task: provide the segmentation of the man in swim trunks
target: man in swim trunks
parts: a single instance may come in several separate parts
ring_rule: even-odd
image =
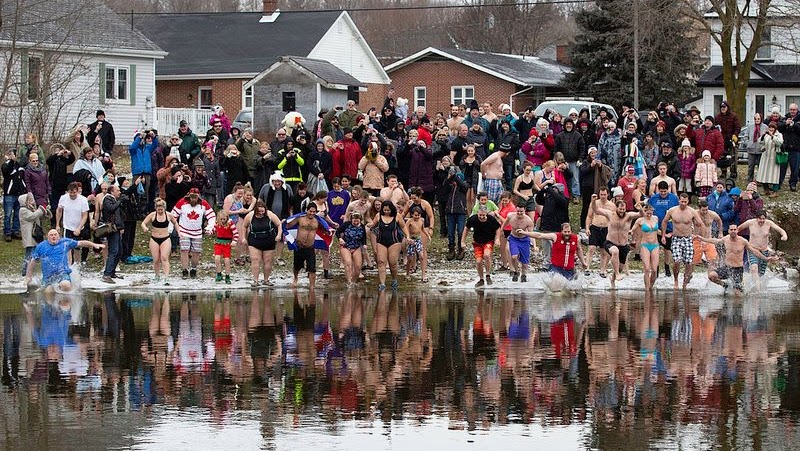
[[[485,159],[481,164],[481,170],[483,174],[484,186],[484,191],[488,194],[488,198],[496,204],[500,202],[500,197],[504,191],[503,182],[503,158],[506,157],[511,150],[511,146],[507,143],[502,143],[499,148]]]
[[[679,205],[668,210],[661,223],[662,244],[666,243],[666,237],[668,224],[671,220],[673,228],[671,249],[673,261],[673,272],[674,288],[678,290],[678,283],[680,264],[684,264],[684,272],[683,286],[685,290],[692,277],[694,253],[692,238],[693,234],[702,230],[704,225],[696,210],[688,206],[689,199],[687,193],[682,193],[679,197]]]
[[[709,210],[707,201],[701,198],[698,203],[698,213],[704,225],[699,235],[708,238],[719,236],[723,226],[722,220],[716,212]],[[710,270],[716,266],[718,255],[714,244],[704,242],[699,239],[694,239],[693,242],[693,265],[700,265],[704,259],[709,265]]]
[[[588,252],[586,260],[587,264],[591,266],[593,254],[596,249],[602,247],[606,240],[608,229],[608,220],[606,216],[594,213],[591,207],[587,214],[585,228],[588,234]],[[608,199],[608,190],[605,186],[598,190],[597,198],[594,202],[599,209],[603,209],[609,211],[615,211],[614,203]],[[608,254],[604,252],[600,252],[600,276],[604,278],[608,261]],[[587,266],[585,275],[589,275],[589,267]]]
[[[493,283],[491,277],[491,268],[493,247],[495,243],[500,241],[501,225],[495,216],[490,215],[487,207],[483,206],[478,209],[478,212],[470,217],[467,221],[461,237],[461,247],[465,248],[466,237],[469,229],[473,229],[473,246],[476,262],[476,266],[479,280],[474,287],[481,287],[485,284],[490,285]]]
[[[620,275],[620,268],[626,261],[630,248],[628,244],[631,226],[631,222],[641,216],[639,212],[626,212],[626,204],[624,200],[616,200],[615,205],[616,209],[614,213],[601,209],[597,208],[597,195],[592,195],[592,210],[594,214],[603,216],[607,218],[609,222],[607,238],[602,248],[610,255],[613,269],[611,277],[611,290],[615,289],[615,283]]]
[[[570,224],[566,222],[561,225],[561,232],[555,233],[523,232],[532,238],[549,240],[553,242],[550,255],[551,261],[549,269],[551,273],[559,274],[569,280],[573,280],[576,274],[574,269],[576,255],[584,268],[587,268],[587,262],[584,258],[582,248],[579,243],[579,239],[577,235],[572,233]]]
[[[103,249],[105,245],[86,240],[77,241],[69,238],[61,238],[56,228],[48,231],[46,240],[36,246],[33,251],[27,269],[25,279],[26,285],[30,284],[36,261],[40,261],[42,266],[42,285],[48,290],[53,290],[56,284],[61,292],[72,291],[71,271],[68,260],[69,253],[77,247],[86,248]]]
[[[724,264],[715,270],[709,271],[708,276],[709,280],[726,288],[729,286],[726,280],[732,280],[735,291],[742,292],[743,267],[743,259],[745,250],[755,255],[756,257],[765,261],[778,261],[777,255],[767,256],[753,246],[745,239],[738,235],[738,227],[734,224],[730,224],[728,230],[728,235],[720,239],[701,237],[697,235],[702,241],[714,244],[721,243],[725,246],[725,257]]]
[[[532,232],[534,227],[533,220],[525,213],[525,204],[523,200],[518,199],[515,203],[516,207],[515,213],[509,214],[502,226],[511,225],[511,233],[508,238],[509,249],[512,259],[513,270],[512,277],[512,281],[527,282],[526,274],[528,265],[530,262],[530,236],[524,232]]]
[[[766,218],[766,213],[763,209],[756,212],[756,218],[748,220],[738,226],[739,231],[746,229],[750,232],[749,242],[751,246],[767,257],[775,255],[775,252],[769,248],[770,235],[773,230],[781,234],[781,241],[788,241],[788,236],[786,231],[772,221]],[[764,275],[766,271],[768,261],[757,257],[753,252],[749,252],[748,257],[750,268],[750,272],[754,280],[760,282],[760,276]]]
[[[320,224],[317,214],[317,207],[314,202],[310,202],[306,207],[306,214],[293,219],[286,224],[287,229],[292,227],[297,223],[298,229],[295,241],[297,248],[294,252],[293,273],[293,281],[292,286],[296,288],[300,270],[305,268],[308,274],[309,282],[309,287],[312,291],[315,287],[316,271],[316,258],[314,244],[318,228]]]

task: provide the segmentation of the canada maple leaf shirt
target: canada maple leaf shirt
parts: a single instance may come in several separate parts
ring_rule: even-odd
[[[177,202],[171,213],[177,218],[180,234],[192,238],[198,238],[202,236],[203,230],[203,217],[207,222],[209,230],[212,228],[216,221],[216,215],[213,209],[205,200],[200,199],[196,205],[192,206],[187,199],[183,198]]]

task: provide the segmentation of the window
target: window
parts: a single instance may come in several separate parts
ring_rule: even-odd
[[[204,86],[198,87],[198,108],[203,109],[211,109],[213,106],[213,94],[212,87]]]
[[[756,95],[755,98],[755,109],[754,113],[759,113],[763,119],[764,117],[765,119],[765,96],[763,95]]]
[[[474,86],[452,86],[451,89],[451,104],[457,105],[464,104],[468,106],[471,100],[474,100],[475,96],[474,90]]]
[[[243,108],[252,108],[253,106],[253,87],[251,86],[247,88],[246,88],[243,93]]]
[[[295,92],[282,92],[282,110],[286,112],[290,112],[295,111],[296,105],[296,101]]]
[[[785,107],[783,112],[788,114],[790,104],[796,104],[800,105],[800,96],[795,95],[793,96],[786,96],[786,100]]]
[[[127,100],[129,97],[128,86],[129,88],[129,71],[128,67],[124,67],[105,65],[105,100]]]
[[[756,60],[768,60],[772,58],[771,51],[771,27],[765,26],[762,34],[761,43],[756,55]]]
[[[427,92],[426,87],[414,87],[414,107],[426,107]]]
[[[723,95],[714,95],[713,98],[713,105],[714,115],[716,116],[720,111],[720,105],[723,100]]]
[[[31,57],[33,56],[27,58],[27,99],[33,101],[40,100],[42,86],[41,82],[42,72],[42,59],[39,57]]]

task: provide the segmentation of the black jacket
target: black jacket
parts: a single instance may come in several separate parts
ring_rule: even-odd
[[[124,222],[121,213],[120,208],[122,204],[121,199],[116,199],[112,194],[108,194],[103,197],[103,201],[101,213],[102,221],[104,223],[111,223],[115,224],[118,230],[122,230],[124,227]]]
[[[555,152],[561,152],[568,163],[573,163],[585,158],[585,150],[586,150],[583,137],[574,127],[571,132],[566,131],[566,129],[557,135],[555,139]]]
[[[87,141],[91,147],[93,145],[96,137],[100,135],[102,148],[106,152],[110,154],[112,153],[115,142],[115,135],[113,127],[109,122],[104,120],[98,133],[96,131],[99,120],[89,124],[89,131],[87,135]]]
[[[800,114],[797,114],[793,119],[794,122],[792,126],[787,126],[785,119],[779,123],[778,130],[783,134],[784,140],[784,149],[789,152],[800,152]]]
[[[61,195],[66,191],[67,183],[67,167],[76,161],[76,157],[72,152],[68,150],[66,155],[53,154],[48,157],[46,161],[52,192]]]
[[[2,185],[4,194],[9,195],[19,196],[27,192],[23,177],[25,171],[16,160],[8,160],[2,164],[2,169],[3,181]]]
[[[535,197],[536,203],[543,206],[541,218],[540,229],[545,232],[560,232],[562,223],[569,222],[568,205],[568,199],[551,185],[549,185],[537,193]]]

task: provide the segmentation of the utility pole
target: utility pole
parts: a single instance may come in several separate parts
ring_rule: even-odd
[[[633,32],[634,72],[633,101],[633,106],[638,112],[639,106],[639,41],[638,37],[639,33],[639,0],[633,0]]]

